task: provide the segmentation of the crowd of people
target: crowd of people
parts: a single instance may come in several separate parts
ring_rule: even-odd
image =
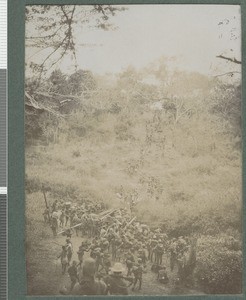
[[[70,288],[61,290],[63,294],[86,295],[127,295],[130,289],[133,291],[137,289],[141,291],[142,285],[142,281],[144,274],[150,271],[156,273],[156,280],[161,284],[166,284],[170,281],[168,272],[177,272],[177,281],[191,274],[185,274],[186,270],[193,268],[195,264],[194,244],[189,238],[180,236],[181,237],[171,238],[160,228],[151,228],[148,225],[140,223],[132,213],[126,209],[121,208],[117,209],[106,210],[101,203],[92,204],[84,203],[81,205],[75,205],[69,202],[64,202],[55,201],[50,209],[48,206],[44,212],[44,221],[50,224],[54,237],[61,234],[65,237],[65,242],[62,246],[58,257],[61,263],[61,270],[62,274],[68,273],[71,280],[71,284]],[[73,234],[81,238],[81,244],[75,254],[73,247]]]

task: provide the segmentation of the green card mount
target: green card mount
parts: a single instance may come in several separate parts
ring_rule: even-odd
[[[0,0],[0,246],[0,287],[1,285],[0,294],[0,299],[7,299],[7,0]]]

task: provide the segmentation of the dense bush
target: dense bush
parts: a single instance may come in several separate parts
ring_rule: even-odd
[[[27,193],[28,193],[38,192],[42,188],[42,184],[39,179],[35,177],[32,178],[28,176],[27,175],[26,173],[25,178],[25,189]]]
[[[219,294],[238,294],[242,292],[242,259],[241,242],[233,237],[225,235],[221,235],[217,236],[203,236],[199,239],[197,251],[197,266],[195,276],[198,282],[202,287],[206,293]]]

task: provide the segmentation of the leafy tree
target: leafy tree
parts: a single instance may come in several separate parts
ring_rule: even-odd
[[[241,84],[239,85],[228,84],[220,82],[217,86],[213,89],[211,97],[210,112],[218,116],[223,123],[226,127],[226,132],[229,132],[235,136],[241,136],[241,104],[242,106],[241,99]]]
[[[69,87],[69,93],[73,94],[74,95],[79,95],[83,92],[87,92],[95,89],[96,87],[96,81],[91,71],[85,70],[79,70],[68,77],[67,83]]]
[[[43,74],[48,70],[52,68],[67,55],[71,53],[75,67],[77,66],[76,51],[77,46],[76,33],[76,28],[82,28],[86,25],[87,26],[104,30],[114,29],[115,28],[110,21],[110,18],[118,12],[127,9],[123,7],[108,5],[92,5],[88,6],[80,5],[61,5],[57,6],[47,5],[34,5],[30,6],[26,6],[26,46],[31,47],[36,50],[36,55],[40,55],[40,52],[46,53],[42,57],[41,62],[37,63],[31,61],[27,61],[27,65],[30,67],[40,80]]]
[[[49,81],[51,85],[51,87],[50,91],[55,92],[61,94],[67,94],[68,92],[68,86],[66,78],[66,75],[61,72],[61,70],[57,69],[52,72],[50,78],[49,76]]]

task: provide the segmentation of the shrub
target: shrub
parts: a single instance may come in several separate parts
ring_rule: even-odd
[[[72,154],[73,157],[80,157],[81,155],[80,151],[78,150],[74,150]]]
[[[197,280],[206,293],[219,294],[238,294],[242,292],[242,259],[241,242],[231,236],[223,235],[219,235],[215,237],[209,236],[203,236],[199,239],[197,251],[197,266],[195,274]]]
[[[36,192],[40,190],[42,186],[42,184],[39,178],[37,177],[33,177],[31,178],[27,176],[27,173],[25,176],[25,189],[27,193],[31,193]]]

